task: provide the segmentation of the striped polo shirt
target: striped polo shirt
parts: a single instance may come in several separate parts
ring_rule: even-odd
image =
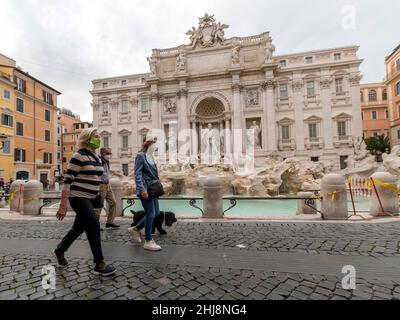
[[[103,166],[99,158],[92,152],[86,149],[79,149],[72,157],[68,165],[65,177],[64,184],[71,184],[70,191],[70,197],[80,197],[94,199],[99,192],[101,181],[101,177],[104,171]]]

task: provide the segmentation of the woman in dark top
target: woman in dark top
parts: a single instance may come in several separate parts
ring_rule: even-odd
[[[106,276],[115,273],[115,269],[112,265],[107,265],[104,261],[101,245],[100,230],[100,226],[99,221],[96,216],[94,208],[99,206],[98,196],[100,189],[101,177],[103,173],[103,166],[100,160],[95,153],[100,146],[100,138],[95,128],[90,128],[82,131],[79,138],[78,146],[79,150],[74,154],[69,163],[65,177],[60,207],[57,213],[57,218],[61,221],[65,218],[67,211],[67,205],[68,199],[76,215],[72,228],[63,239],[54,252],[60,266],[66,267],[68,263],[64,256],[64,254],[78,237],[79,238],[84,231],[87,236],[94,259],[95,267],[94,269],[95,273]]]
[[[152,227],[154,219],[160,214],[158,199],[149,197],[148,191],[148,187],[160,181],[158,174],[158,170],[153,156],[155,151],[157,151],[156,139],[150,139],[145,142],[141,150],[137,155],[135,161],[135,178],[137,193],[137,195],[140,199],[145,212],[145,217],[135,227],[127,229],[131,235],[133,240],[141,245],[141,230],[145,228],[145,242],[143,247],[145,250],[156,251],[161,250],[161,247],[154,242],[152,235]]]

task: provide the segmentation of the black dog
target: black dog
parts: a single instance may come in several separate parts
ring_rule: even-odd
[[[166,226],[170,227],[173,223],[177,222],[177,220],[174,213],[170,212],[168,212],[160,211],[160,215],[155,219],[154,220],[152,228],[152,235],[153,233],[154,235],[156,227],[161,236],[162,235],[166,235],[168,233],[162,228],[164,221]],[[136,212],[132,210],[131,209],[131,213],[133,214],[133,222],[131,226],[131,227],[135,227],[144,217],[145,216],[145,212],[144,211],[140,211]]]

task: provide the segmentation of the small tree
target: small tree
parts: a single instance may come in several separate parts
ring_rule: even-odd
[[[370,153],[376,157],[376,161],[379,162],[383,162],[382,154],[386,152],[386,153],[390,153],[391,149],[390,141],[389,136],[383,134],[381,135],[375,136],[368,138],[364,139],[365,145],[366,143],[366,148]]]

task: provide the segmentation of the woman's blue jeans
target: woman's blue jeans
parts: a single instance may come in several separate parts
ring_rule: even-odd
[[[141,197],[140,198],[141,202],[145,212],[145,217],[136,225],[136,229],[141,230],[145,227],[145,240],[148,241],[152,240],[152,228],[154,219],[158,217],[160,213],[159,207],[159,203],[157,198],[151,199],[145,199]]]

